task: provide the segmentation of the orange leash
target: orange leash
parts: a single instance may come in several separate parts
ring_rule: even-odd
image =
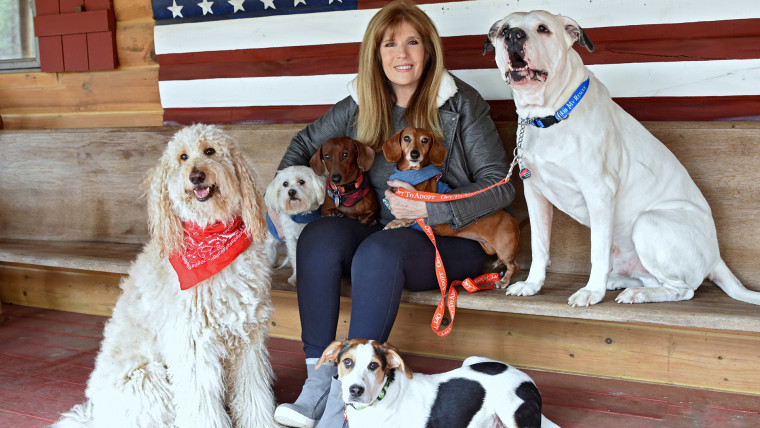
[[[452,331],[456,308],[456,301],[459,293],[455,287],[462,285],[468,292],[473,293],[483,290],[495,289],[494,285],[502,276],[498,273],[491,273],[480,275],[474,279],[468,278],[462,281],[454,280],[449,288],[445,270],[436,242],[434,234],[431,227],[425,224],[423,219],[419,217],[416,221],[428,237],[434,246],[436,251],[435,262],[436,275],[442,296],[436,309],[431,324],[432,330],[441,337],[447,336]],[[474,192],[454,194],[442,194],[397,188],[395,194],[406,199],[429,202],[440,202],[467,198],[503,184],[509,182],[513,165],[511,165],[508,176],[492,185]],[[450,321],[442,332],[440,328],[447,308],[450,315]]]

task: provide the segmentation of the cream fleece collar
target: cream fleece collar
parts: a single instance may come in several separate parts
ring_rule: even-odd
[[[448,71],[444,71],[441,83],[438,89],[437,102],[437,107],[441,107],[447,100],[457,93],[458,90],[454,79]],[[350,95],[358,105],[358,95],[356,78],[354,78],[347,86]]]

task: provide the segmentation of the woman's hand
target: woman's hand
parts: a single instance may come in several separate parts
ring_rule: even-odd
[[[391,212],[396,218],[403,219],[408,219],[427,218],[428,215],[425,202],[406,199],[395,195],[390,189],[385,191],[385,198],[388,202],[388,206]],[[410,190],[415,190],[413,186],[405,182],[398,180],[387,181],[388,186],[393,187],[398,187]]]

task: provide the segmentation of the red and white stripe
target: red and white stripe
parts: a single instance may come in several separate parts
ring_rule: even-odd
[[[435,23],[443,39],[447,68],[480,91],[491,106],[494,120],[512,120],[516,118],[510,91],[497,72],[493,54],[480,55],[486,32],[495,21],[514,11],[542,9],[572,17],[583,27],[596,47],[594,53],[579,49],[585,63],[606,86],[619,104],[640,120],[718,120],[733,119],[760,120],[760,2],[756,0],[724,0],[718,4],[707,0],[671,0],[667,1],[613,0],[602,2],[583,0],[545,0],[527,1],[483,0],[445,1],[418,1]],[[155,44],[159,65],[159,86],[166,124],[183,124],[198,121],[222,123],[310,123],[347,94],[346,84],[355,76],[360,41],[370,17],[387,2],[375,0],[359,0],[359,10],[291,15],[155,26]]]

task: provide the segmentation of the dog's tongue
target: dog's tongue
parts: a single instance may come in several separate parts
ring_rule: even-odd
[[[209,187],[205,187],[201,188],[196,188],[194,191],[197,198],[201,198],[201,199],[206,197],[209,195],[210,189]]]

